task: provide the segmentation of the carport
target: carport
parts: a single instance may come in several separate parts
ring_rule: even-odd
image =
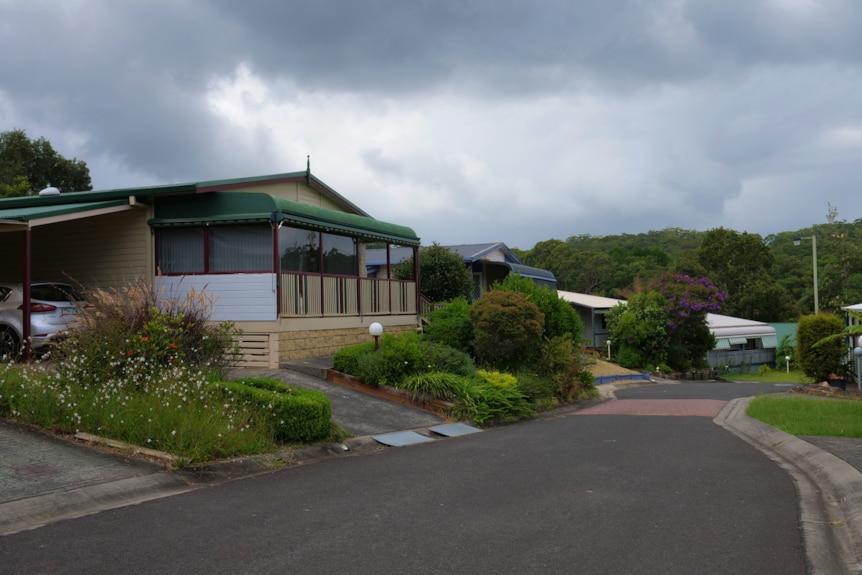
[[[3,203],[7,206],[0,210],[0,234],[20,234],[21,242],[20,253],[11,255],[9,247],[4,247],[3,251],[2,274],[12,273],[9,268],[14,267],[13,259],[20,259],[20,271],[23,296],[22,353],[25,361],[29,360],[31,355],[30,341],[31,333],[31,288],[33,264],[33,233],[36,228],[53,225],[64,222],[129,210],[134,207],[134,198],[113,199],[104,201],[74,202],[74,196],[64,195],[61,203],[56,196],[20,198],[20,202],[10,199]],[[36,201],[43,202],[47,205],[31,205]],[[0,241],[0,245],[7,243]]]

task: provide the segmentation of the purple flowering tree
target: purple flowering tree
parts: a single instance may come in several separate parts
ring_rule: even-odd
[[[694,367],[704,367],[707,352],[715,347],[715,339],[708,328],[707,313],[717,313],[721,311],[728,296],[717,288],[705,277],[697,278],[682,274],[677,274],[664,277],[656,283],[655,290],[662,294],[668,302],[668,315],[667,332],[670,339],[670,348],[667,355],[669,365],[675,369],[684,370]]]

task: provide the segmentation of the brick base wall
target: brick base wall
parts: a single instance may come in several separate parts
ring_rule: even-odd
[[[371,340],[367,327],[359,328],[345,328],[325,330],[313,330],[278,333],[278,362],[332,355],[343,347],[369,341]],[[396,334],[408,331],[415,331],[416,327],[412,325],[385,326],[386,333]]]

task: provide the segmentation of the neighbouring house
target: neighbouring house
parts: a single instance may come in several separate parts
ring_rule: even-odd
[[[180,299],[193,290],[206,293],[214,299],[213,320],[235,322],[242,331],[242,365],[274,368],[285,361],[330,354],[343,346],[368,339],[368,325],[377,321],[393,332],[418,328],[418,282],[366,277],[366,244],[374,242],[417,250],[421,242],[411,228],[377,220],[307,171],[248,178],[171,185],[0,199],[0,279],[28,284],[37,280],[71,280],[87,288],[117,288],[143,279],[166,299]]]
[[[747,370],[764,364],[775,365],[775,350],[778,344],[776,328],[766,323],[710,313],[706,315],[709,328],[716,339],[716,347],[707,354],[708,365],[715,369],[739,370],[743,365]],[[603,349],[611,335],[606,320],[606,313],[617,304],[626,304],[624,300],[571,292],[558,291],[559,296],[573,305],[584,324],[584,338],[589,346],[598,349]]]
[[[603,348],[611,335],[606,320],[606,313],[617,304],[625,303],[625,300],[558,290],[558,296],[571,304],[578,313],[584,327],[582,336],[588,347]]]
[[[473,284],[472,299],[478,299],[494,283],[503,279],[510,273],[517,273],[532,280],[538,284],[555,289],[556,279],[553,273],[543,269],[527,266],[502,242],[491,243],[442,246],[462,256],[466,265],[472,274]],[[388,249],[379,249],[368,249],[366,263],[369,277],[390,278],[391,267],[411,258],[413,255],[410,249],[396,248]]]
[[[716,338],[716,347],[706,355],[710,367],[726,371],[738,371],[749,372],[754,371],[761,365],[775,366],[775,354],[778,343],[776,328],[766,323],[717,314],[708,314],[707,319],[710,330]]]

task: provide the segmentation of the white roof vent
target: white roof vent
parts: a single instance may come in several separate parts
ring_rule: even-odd
[[[38,195],[41,197],[46,196],[55,196],[60,195],[60,190],[55,187],[49,185],[49,186],[44,189],[40,191]]]

